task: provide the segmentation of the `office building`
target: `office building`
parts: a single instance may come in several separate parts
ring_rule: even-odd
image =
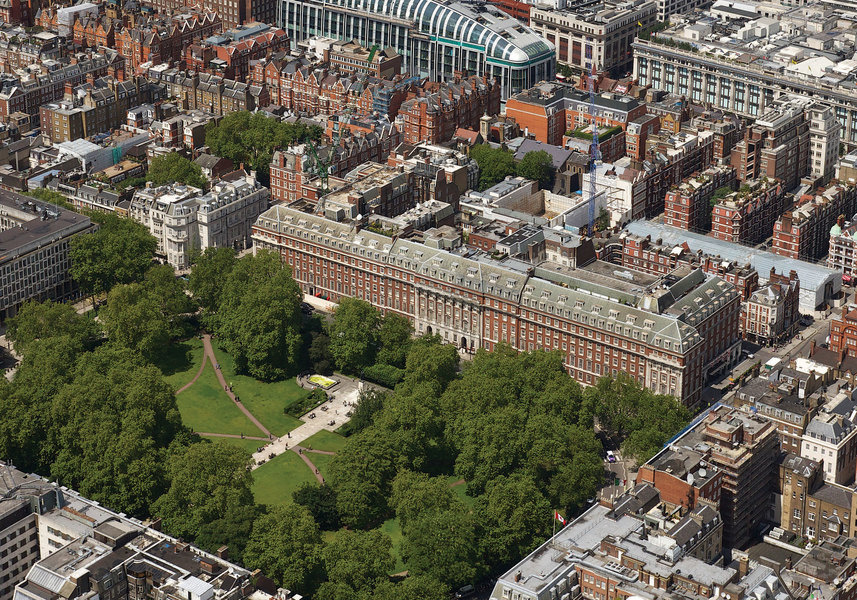
[[[277,24],[297,43],[314,36],[334,38],[345,41],[353,40],[367,48],[377,45],[381,48],[391,48],[403,56],[403,70],[436,81],[450,81],[458,75],[485,77],[499,81],[503,100],[544,80],[552,80],[555,72],[555,48],[534,31],[492,5],[479,2],[455,1],[451,2],[407,0],[388,0],[379,4],[368,0],[335,0],[328,2],[317,0],[277,0]]]
[[[70,241],[77,235],[93,232],[95,227],[89,218],[69,210],[9,191],[0,190],[0,248],[4,249],[0,261],[0,321],[13,316],[23,303],[30,300],[66,300],[77,296],[77,287],[70,275]]]
[[[857,426],[854,415],[857,405],[848,390],[842,390],[824,405],[808,424],[803,436],[800,456],[816,461],[822,464],[822,476],[826,482],[844,485],[854,481],[857,464]]]
[[[557,48],[557,62],[567,65],[577,72],[590,73],[593,68],[597,71],[607,71],[614,76],[623,77],[631,72],[633,64],[631,45],[641,27],[647,27],[656,22],[657,6],[655,0],[626,0],[612,1],[608,0],[603,2],[583,2],[568,4],[562,2],[557,6],[534,4],[530,14],[530,26]]]
[[[254,246],[279,252],[305,293],[321,294],[335,301],[342,297],[359,297],[386,312],[395,312],[412,320],[416,334],[432,333],[470,353],[481,347],[490,350],[503,341],[520,350],[551,349],[562,351],[566,368],[582,384],[593,385],[600,376],[625,372],[653,391],[674,395],[690,406],[700,400],[702,387],[712,370],[734,364],[738,351],[739,296],[732,286],[716,277],[689,270],[671,283],[647,274],[627,271],[629,279],[615,276],[613,266],[597,261],[585,269],[570,270],[551,263],[536,266],[511,257],[501,261],[478,254],[465,256],[459,234],[441,228],[424,232],[424,243],[381,235],[359,227],[359,219],[347,218],[361,202],[372,208],[365,194],[334,192],[337,202],[326,201],[322,209],[328,216],[343,217],[340,223],[291,206],[276,205],[261,215],[253,229]]]
[[[210,191],[204,194],[197,188],[176,184],[155,187],[149,186],[134,193],[129,210],[129,216],[147,227],[158,242],[157,253],[166,258],[168,263],[178,269],[188,268],[191,250],[203,251],[210,247],[230,247],[240,251],[250,247],[250,228],[260,214],[269,207],[270,191],[258,183],[254,176],[238,171],[214,183]]]

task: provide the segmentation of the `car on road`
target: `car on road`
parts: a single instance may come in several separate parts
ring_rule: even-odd
[[[616,457],[613,451],[608,450],[606,453],[606,457],[609,463],[614,463],[617,461]]]
[[[455,594],[455,599],[461,599],[470,598],[474,596],[476,592],[473,585],[468,584],[459,589]]]

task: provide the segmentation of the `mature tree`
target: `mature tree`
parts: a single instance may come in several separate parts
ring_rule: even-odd
[[[136,350],[152,361],[164,350],[171,339],[180,336],[184,330],[182,326],[185,313],[191,312],[194,307],[192,300],[186,295],[182,281],[176,278],[172,267],[164,265],[151,268],[143,282],[116,286],[109,293],[106,306],[101,312],[101,319],[111,343]]]
[[[540,189],[550,189],[553,185],[555,173],[551,156],[544,150],[527,152],[517,167],[517,174],[522,177],[538,182]]]
[[[383,317],[378,334],[378,342],[379,346],[376,361],[380,363],[403,368],[412,342],[413,327],[407,318],[395,313],[390,313]]]
[[[194,298],[205,310],[214,312],[218,310],[225,282],[237,262],[236,252],[231,248],[226,247],[222,248],[208,247],[199,257],[192,267],[189,277],[188,286]]]
[[[253,479],[250,469],[252,458],[245,450],[222,442],[202,442],[190,445],[185,452],[171,456],[167,466],[171,482],[168,491],[153,505],[153,513],[162,517],[165,530],[173,535],[187,539],[194,539],[205,525],[227,517],[247,506],[255,504],[251,487]]]
[[[280,586],[299,592],[304,595],[311,593],[320,578],[322,563],[321,551],[322,545],[319,528],[306,508],[295,504],[275,506],[269,513],[257,519],[244,552],[244,564],[251,569],[260,569]]]
[[[224,517],[202,525],[194,542],[196,546],[213,553],[225,545],[228,549],[230,560],[239,564],[243,564],[243,553],[252,531],[254,521],[264,513],[262,505],[240,505],[228,511]]]
[[[177,182],[202,189],[206,186],[207,182],[199,166],[177,152],[173,152],[153,158],[149,167],[146,179],[156,185],[163,185]]]
[[[141,281],[150,267],[158,243],[144,226],[130,219],[123,219],[113,215],[107,215],[97,232],[72,238],[70,254],[71,264],[70,273],[85,293],[93,295],[109,291],[114,285]]]
[[[484,190],[504,180],[507,176],[511,176],[515,175],[517,171],[513,154],[507,150],[499,148],[494,148],[486,144],[481,144],[473,147],[470,152],[470,156],[478,163],[480,171],[479,189]]]
[[[310,335],[310,342],[307,354],[312,370],[316,373],[327,375],[331,370],[329,346],[330,346],[330,338],[325,332],[312,332]]]
[[[238,371],[266,381],[281,379],[296,371],[301,357],[302,336],[300,329],[301,317],[300,313],[301,291],[292,277],[290,268],[282,263],[279,256],[271,252],[263,251],[256,254],[242,257],[230,272],[224,285],[216,321],[217,330],[226,349],[234,359]]]
[[[288,123],[269,117],[262,113],[251,113],[247,111],[237,111],[228,114],[218,122],[211,121],[206,127],[206,143],[214,154],[231,159],[236,165],[242,163],[255,170],[263,181],[267,181],[267,175],[274,150],[310,140],[320,140],[323,132],[320,127],[301,123]]]
[[[359,393],[357,405],[354,407],[352,416],[346,425],[349,435],[357,433],[365,429],[373,423],[375,416],[383,407],[385,402],[389,396],[389,393],[377,390],[367,388]]]
[[[163,379],[159,370],[131,351],[102,346],[77,362],[72,380],[63,386],[53,398],[51,410],[52,427],[48,436],[57,442],[57,453],[50,467],[52,477],[92,498],[118,510],[139,516],[146,516],[151,505],[166,488],[165,472],[162,466],[166,449],[183,428],[172,389]]]
[[[610,436],[621,442],[623,451],[643,462],[663,447],[666,442],[686,425],[690,418],[689,412],[672,396],[655,394],[643,386],[635,379],[625,374],[620,374],[614,378],[600,378],[596,385],[588,389],[586,393],[591,399],[600,427]]]
[[[525,555],[542,542],[549,532],[552,515],[550,504],[531,477],[517,473],[507,477],[502,477],[489,483],[485,493],[477,499],[474,512],[480,516],[478,523],[479,535],[478,535],[482,558],[490,565],[504,565],[516,560]]]
[[[381,583],[374,591],[373,600],[399,600],[403,599],[414,600],[447,600],[450,594],[449,587],[440,581],[426,575],[411,575],[399,583],[389,581]]]
[[[310,512],[322,530],[332,531],[337,529],[342,525],[337,507],[337,495],[331,486],[307,482],[292,493],[294,502],[307,508]]]
[[[380,313],[369,302],[355,298],[343,298],[336,309],[333,320],[329,322],[328,333],[330,340],[329,348],[330,354],[337,368],[347,373],[358,373],[364,368],[374,363],[378,342],[378,331],[381,320]]]
[[[349,438],[344,448],[336,454],[330,464],[330,473],[329,480],[337,494],[337,506],[343,522],[347,526],[353,528],[365,528],[379,523],[386,517],[388,510],[387,504],[391,488],[391,484],[396,472],[396,451],[384,435],[370,427],[362,432]]]
[[[384,410],[375,417],[376,429],[389,440],[396,451],[396,467],[438,473],[450,467],[453,461],[449,445],[445,443],[443,438],[445,422],[435,385],[425,382],[414,383],[404,382],[397,386],[397,391],[386,404]]]
[[[59,303],[48,300],[44,302],[26,302],[14,317],[7,322],[6,338],[12,342],[17,353],[24,354],[30,344],[37,340],[53,337],[68,336],[86,346],[90,345],[100,334],[99,325],[87,314],[79,315],[71,304]]]
[[[329,582],[322,585],[316,597],[320,600],[339,597],[343,586],[360,594],[370,595],[377,585],[387,579],[388,575],[395,565],[395,561],[392,555],[392,542],[389,536],[377,529],[369,531],[358,531],[340,530],[325,545],[322,551],[322,557]]]
[[[404,535],[401,552],[409,572],[419,575],[427,575],[451,587],[455,587],[474,580],[481,569],[477,549],[475,517],[471,512],[455,509],[445,511],[431,512],[419,517],[408,526],[408,533]]]
[[[446,477],[431,477],[425,474],[406,470],[400,471],[393,481],[390,505],[394,508],[402,530],[407,531],[410,524],[416,521],[422,515],[434,512],[440,512],[452,509],[463,510],[462,502],[451,489]]]
[[[406,363],[406,375],[399,387],[406,389],[421,384],[429,385],[438,396],[445,390],[448,384],[456,378],[460,359],[459,355],[455,347],[449,344],[443,344],[440,336],[425,335],[414,340],[409,351]]]

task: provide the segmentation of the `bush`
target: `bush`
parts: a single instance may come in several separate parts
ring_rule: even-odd
[[[363,374],[364,379],[391,389],[395,387],[402,379],[405,372],[404,370],[390,365],[382,364],[376,364],[364,369]]]
[[[307,394],[307,396],[302,400],[294,403],[284,409],[285,414],[299,418],[327,401],[327,395],[325,391],[319,388],[315,388]]]

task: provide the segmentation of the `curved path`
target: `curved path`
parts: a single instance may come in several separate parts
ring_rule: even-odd
[[[219,363],[215,356],[211,341],[211,336],[208,334],[203,334],[203,341],[205,355],[215,368],[215,372],[220,384],[224,388],[224,392],[228,395],[235,405],[243,412],[245,416],[267,436],[269,440],[273,438],[271,433],[241,402],[237,400],[233,392],[229,390],[224,377],[221,371],[218,367]]]
[[[306,464],[310,469],[319,483],[324,484],[325,482],[323,477],[320,473],[319,470],[307,455],[308,450],[304,448],[299,446],[294,446],[291,450],[299,455]]]
[[[200,368],[196,374],[189,383],[186,384],[176,391],[176,395],[184,391],[193,385],[199,378],[202,374],[206,365],[207,357],[204,353],[202,362]]]

